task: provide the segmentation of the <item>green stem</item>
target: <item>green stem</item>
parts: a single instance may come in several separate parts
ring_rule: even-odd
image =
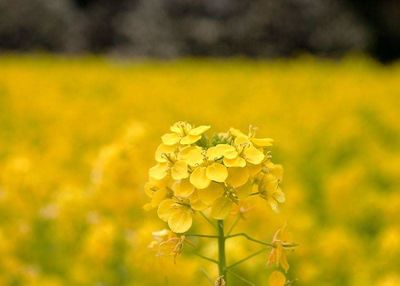
[[[195,234],[185,234],[186,237],[195,237],[210,238],[218,238],[218,236],[212,235]]]
[[[198,253],[194,252],[193,254],[203,259],[216,264],[220,264],[219,263],[217,260],[210,258]]]
[[[225,245],[224,224],[223,220],[219,220],[217,221],[218,229],[218,264],[219,276],[223,278],[225,282],[225,285],[229,285],[227,284],[226,269],[226,262]]]
[[[251,237],[245,233],[236,233],[238,234],[229,235],[225,238],[227,239],[235,237],[242,236],[249,240],[266,246],[273,247],[274,247],[273,244],[269,243],[256,239],[255,239]]]
[[[262,249],[246,257],[227,267],[227,270],[229,270],[242,263],[262,253],[268,249],[265,248],[263,249]]]

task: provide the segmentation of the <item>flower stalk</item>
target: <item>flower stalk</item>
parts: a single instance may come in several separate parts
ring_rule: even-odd
[[[211,139],[205,134],[211,127],[207,125],[194,126],[186,122],[178,122],[169,128],[171,132],[164,134],[161,138],[162,143],[157,147],[155,154],[156,165],[149,169],[149,179],[145,186],[145,191],[151,200],[143,207],[148,210],[156,208],[158,217],[167,223],[170,230],[164,230],[153,233],[154,240],[150,246],[159,255],[169,255],[175,258],[182,253],[184,243],[197,248],[188,238],[204,239],[216,239],[218,244],[218,258],[216,259],[194,252],[196,256],[218,265],[218,276],[213,285],[222,286],[228,285],[227,273],[232,273],[232,279],[237,278],[248,285],[254,285],[245,278],[234,272],[231,269],[264,252],[271,249],[268,259],[268,264],[276,268],[280,268],[287,272],[289,267],[285,251],[298,246],[287,238],[286,224],[275,233],[271,243],[254,238],[243,232],[232,234],[239,221],[244,218],[243,213],[252,208],[246,207],[251,198],[258,197],[266,201],[271,208],[277,212],[280,204],[285,202],[285,195],[280,187],[283,176],[283,166],[273,163],[270,148],[273,142],[271,138],[255,138],[255,128],[251,127],[249,133],[245,134],[234,128],[230,128],[228,132],[215,134]],[[227,266],[226,240],[236,237],[241,237],[263,246],[261,250],[247,256]],[[198,213],[213,229],[215,234],[188,233]],[[270,286],[282,286],[282,277],[286,281],[284,274],[274,270]],[[226,223],[235,212],[236,216],[230,223]]]
[[[226,286],[227,284],[226,269],[226,262],[225,245],[226,237],[225,239],[224,228],[224,222],[223,220],[219,220],[217,221],[218,229],[218,264],[219,276],[224,279],[225,283]]]

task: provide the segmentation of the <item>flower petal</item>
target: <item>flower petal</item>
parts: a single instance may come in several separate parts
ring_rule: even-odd
[[[168,222],[168,224],[171,230],[176,233],[183,233],[187,231],[191,227],[192,223],[192,213],[190,209],[186,207],[177,207],[172,213],[169,217]]]
[[[175,180],[180,180],[188,177],[189,176],[187,163],[186,162],[182,160],[177,160],[179,161],[176,161],[171,169],[171,177]]]
[[[253,146],[252,145],[245,148],[243,152],[245,157],[248,162],[253,164],[255,165],[259,164],[263,161],[265,157],[264,153],[259,150]]]
[[[268,147],[273,145],[273,141],[275,141],[271,138],[252,138],[250,139],[253,144],[260,147]]]
[[[168,163],[160,163],[150,168],[149,172],[149,176],[154,179],[157,180],[161,180],[166,177],[167,173],[169,168]]]
[[[151,205],[154,207],[156,207],[163,201],[168,197],[168,190],[166,188],[162,188],[153,193],[151,201]]]
[[[193,186],[189,181],[190,180],[185,179],[180,181],[175,184],[174,185],[174,192],[176,196],[183,197],[188,197],[193,194],[194,190],[195,190]]]
[[[248,137],[248,136],[244,134],[244,133],[239,130],[234,128],[230,128],[229,132],[234,136],[237,137]]]
[[[212,163],[211,165],[207,166],[206,173],[207,178],[214,181],[219,182],[224,182],[228,176],[228,172],[226,167],[222,164],[218,163]]]
[[[222,196],[224,192],[223,186],[220,184],[214,182],[210,182],[212,183],[206,188],[198,191],[198,195],[199,199],[208,205],[212,205],[213,203],[217,198]]]
[[[166,199],[160,203],[158,207],[157,214],[159,217],[161,219],[166,222],[167,222],[169,218],[172,214],[175,208],[175,202],[171,199]]]
[[[178,155],[178,159],[186,161],[190,166],[195,166],[200,165],[204,161],[203,150],[201,147],[195,146],[187,146],[180,151]]]
[[[194,143],[201,139],[201,135],[187,135],[181,139],[180,142],[181,144],[185,145],[189,145]]]
[[[239,157],[237,157],[233,159],[224,158],[223,161],[224,165],[228,167],[244,167],[246,166],[246,162],[243,158],[238,156]]]
[[[211,208],[211,217],[215,219],[222,220],[224,219],[230,214],[232,207],[233,204],[231,200],[226,197],[220,197],[214,202]]]
[[[190,203],[191,207],[193,210],[202,211],[208,208],[210,206],[205,203],[199,198],[199,194],[200,190],[199,190],[195,192],[194,192],[190,198]]]
[[[276,164],[274,164],[271,162],[267,164],[266,165],[270,173],[274,175],[279,181],[282,181],[283,177],[283,173],[284,171],[282,165]]]
[[[195,136],[203,134],[205,132],[211,128],[211,126],[207,125],[201,125],[203,126],[199,126],[194,128],[189,131],[189,135],[195,135]]]
[[[270,275],[268,279],[268,285],[271,286],[284,286],[286,282],[286,277],[279,271],[273,271]]]
[[[244,185],[248,181],[249,177],[249,172],[247,168],[229,168],[228,171],[229,174],[227,179],[226,182],[227,183],[232,186],[232,187],[237,188]]]
[[[202,189],[207,188],[210,184],[211,180],[207,178],[206,173],[206,167],[199,167],[195,169],[190,176],[190,183],[198,189]]]
[[[286,199],[285,200],[285,195],[279,186],[272,194],[273,198],[278,202],[280,203],[284,203]]]
[[[169,146],[174,145],[178,143],[179,143],[180,139],[181,139],[179,135],[175,133],[167,133],[162,136],[161,139],[164,144]]]
[[[155,159],[156,161],[161,163],[166,162],[168,162],[167,157],[166,159],[165,155],[172,154],[175,152],[176,148],[176,146],[169,146],[164,144],[160,144],[157,148],[155,154]]]
[[[232,159],[237,157],[238,155],[237,151],[236,150],[233,146],[226,144],[218,144],[218,145],[211,147],[208,149],[206,154],[209,160],[216,160],[223,157],[231,158]]]

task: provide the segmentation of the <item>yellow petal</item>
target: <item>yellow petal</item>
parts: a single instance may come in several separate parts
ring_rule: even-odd
[[[147,182],[144,187],[145,193],[147,196],[151,198],[152,197],[154,193],[157,189],[152,183],[148,182]]]
[[[228,174],[229,174],[227,179],[226,182],[227,183],[232,186],[232,187],[237,188],[244,185],[248,181],[249,177],[249,172],[247,168],[229,168],[228,170]]]
[[[250,144],[249,140],[247,136],[238,136],[240,137],[236,137],[234,141],[234,145],[239,146],[246,146]]]
[[[239,157],[237,157],[233,159],[224,158],[223,161],[224,165],[228,167],[244,167],[246,166],[246,162],[243,158],[238,156]]]
[[[224,182],[228,176],[228,173],[227,168],[223,165],[219,163],[212,163],[211,165],[207,166],[206,173],[207,178],[214,181],[219,182]]]
[[[192,213],[190,209],[186,207],[177,207],[172,213],[169,217],[168,222],[168,224],[171,230],[176,233],[183,233],[190,229],[190,228],[192,224]]]
[[[281,266],[285,271],[287,273],[289,269],[289,265],[287,259],[286,254],[283,254],[282,258],[281,256],[280,264]]]
[[[187,132],[192,129],[192,127],[189,123],[181,121],[174,123],[170,128],[171,131],[178,134],[178,135],[182,136]]]
[[[264,153],[259,150],[253,146],[248,146],[250,147],[245,148],[243,152],[245,157],[248,162],[253,164],[255,165],[259,164],[263,161],[265,157]]]
[[[206,204],[200,199],[198,193],[199,195],[200,190],[194,192],[190,198],[190,201],[191,207],[193,210],[202,211],[208,208],[209,206]]]
[[[218,145],[211,147],[208,149],[206,154],[208,159],[211,160],[216,160],[220,158],[224,157],[232,159],[237,157],[239,155],[238,154],[236,150],[233,146],[226,144],[218,144]]]
[[[236,189],[236,194],[239,199],[244,199],[248,197],[251,193],[257,193],[255,192],[254,191],[254,184],[252,182],[248,181],[246,184]]]
[[[168,163],[160,163],[150,168],[149,172],[149,176],[154,179],[157,180],[161,180],[166,177],[167,173],[169,168]]]
[[[157,207],[162,201],[168,197],[168,192],[166,188],[162,188],[153,193],[151,201],[151,205],[154,207]]]
[[[171,199],[166,199],[160,203],[158,207],[157,214],[159,217],[161,219],[166,222],[167,222],[169,218],[172,214],[175,208],[175,202]]]
[[[189,135],[193,135],[195,136],[203,134],[205,132],[211,128],[212,127],[207,125],[203,125],[192,129],[189,131]]]
[[[186,162],[182,160],[177,160],[179,161],[176,161],[171,169],[171,177],[175,180],[180,180],[188,177],[189,176],[187,163]]]
[[[207,150],[206,155],[208,159],[209,160],[211,161],[219,159],[223,157],[223,152],[216,146],[212,146],[214,147],[211,147]]]
[[[169,146],[164,144],[160,144],[157,148],[155,154],[155,159],[156,161],[161,163],[166,162],[168,162],[168,160],[165,156],[166,153],[166,155],[174,153],[176,149],[176,146]]]
[[[261,165],[249,165],[248,168],[249,172],[251,176],[255,176],[262,170],[263,166]]]
[[[207,178],[206,173],[206,168],[204,167],[199,167],[195,169],[190,176],[190,181],[192,185],[198,189],[203,189],[208,187],[211,181],[211,180]]]
[[[238,157],[238,153],[235,147],[231,146],[232,145],[227,145],[226,149],[224,151],[224,158],[230,159],[234,159]]]
[[[193,186],[189,181],[190,180],[185,179],[180,181],[175,184],[174,185],[174,192],[176,196],[183,197],[188,197],[193,194],[194,190],[195,190]]]
[[[282,181],[283,177],[283,173],[284,171],[282,165],[270,163],[266,164],[266,165],[270,173],[274,175],[279,181]]]
[[[268,147],[273,145],[273,139],[271,138],[251,138],[251,142],[255,145],[261,147]]]
[[[187,135],[181,139],[180,142],[181,144],[186,145],[192,144],[198,141],[201,137],[201,135]]]
[[[286,282],[286,277],[281,272],[277,271],[273,271],[270,275],[268,281],[268,286],[284,286]]]
[[[198,195],[199,199],[208,205],[212,205],[213,203],[217,198],[222,196],[224,192],[224,189],[222,185],[214,182],[212,182],[207,188],[198,191]]]
[[[273,198],[278,202],[280,203],[284,203],[286,199],[285,196],[285,195],[282,191],[280,187],[278,187],[272,194]]]
[[[181,132],[181,126],[182,122],[180,121],[175,123],[170,127],[170,129],[171,131],[178,134]]]
[[[174,145],[178,143],[179,143],[180,139],[181,139],[179,135],[175,133],[167,133],[162,136],[161,139],[164,144],[169,146]]]
[[[274,199],[269,197],[268,196],[267,201],[271,208],[274,212],[279,213],[279,205],[277,201]]]
[[[195,146],[187,146],[180,151],[178,155],[178,159],[186,161],[190,166],[196,166],[200,165],[204,161],[203,150],[201,147]]]
[[[229,132],[234,136],[237,137],[247,137],[247,135],[246,135],[239,130],[234,128],[230,128]]]
[[[234,204],[228,198],[224,197],[220,197],[214,202],[211,208],[211,217],[213,217],[215,219],[222,220],[226,218],[230,213],[232,208],[232,204]]]

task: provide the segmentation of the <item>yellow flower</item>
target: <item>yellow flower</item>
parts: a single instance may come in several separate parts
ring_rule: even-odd
[[[229,153],[230,157],[226,156],[224,158],[224,164],[228,167],[242,167],[246,166],[246,162],[255,165],[262,163],[265,158],[262,148],[272,146],[273,139],[267,138],[254,138],[254,130],[252,134],[246,135],[237,129],[231,128],[230,133],[234,137],[233,144],[236,152],[232,151]]]
[[[170,184],[169,180],[165,180],[158,181],[152,180],[150,181],[145,184],[145,192],[147,196],[151,198],[151,199],[150,203],[146,204],[144,207],[147,211],[158,206],[164,199],[169,198],[173,195],[172,194],[169,188],[169,184]]]
[[[144,206],[148,209],[158,207],[158,216],[167,223],[172,231],[176,233],[186,232],[191,226],[193,221],[193,214],[197,211],[202,211],[210,208],[210,217],[220,220],[225,219],[231,212],[234,205],[240,205],[243,200],[251,194],[258,194],[268,202],[274,210],[278,210],[278,203],[284,202],[285,198],[279,186],[282,179],[283,168],[270,162],[270,157],[264,148],[272,145],[272,139],[266,138],[255,138],[255,128],[250,129],[249,136],[232,127],[229,132],[217,134],[209,140],[205,137],[199,144],[195,144],[210,127],[205,125],[194,127],[186,122],[178,122],[169,128],[171,132],[162,136],[162,142],[157,148],[155,155],[156,165],[149,169],[149,183],[145,186],[146,194],[151,198],[151,202]]]
[[[170,129],[173,132],[165,134],[161,137],[163,144],[170,146],[175,145],[179,143],[183,145],[189,145],[194,143],[201,139],[203,133],[210,129],[210,126],[204,125],[196,127],[192,127],[190,123],[180,121],[174,124]]]
[[[157,256],[173,256],[175,259],[177,255],[182,253],[184,241],[185,241],[185,236],[177,236],[172,232],[166,229],[161,230],[152,233],[153,241],[149,244],[149,248],[155,251]]]
[[[285,246],[289,245],[288,239],[287,224],[285,223],[283,227],[279,229],[278,229],[274,235],[272,242],[273,247],[274,247],[270,253],[268,260],[268,264],[270,265],[274,265],[279,266],[287,272],[289,268],[289,265],[286,257]]]
[[[214,162],[205,167],[206,166],[198,167],[192,172],[190,176],[190,182],[198,189],[204,189],[208,187],[212,181],[223,183],[227,179],[228,175],[228,171],[226,167],[222,164],[217,162]]]
[[[179,180],[187,178],[189,176],[188,167],[187,163],[185,161],[181,160],[177,160],[175,161],[166,162],[162,163],[159,163],[151,168],[150,167],[149,174],[150,178],[157,180],[161,180],[165,178],[169,173],[174,180]]]
[[[286,277],[279,271],[273,271],[270,275],[268,279],[268,286],[284,286],[286,282]]]
[[[279,165],[275,165],[269,162],[266,166],[266,171],[262,172],[258,179],[258,185],[256,185],[256,189],[260,194],[261,197],[266,200],[271,207],[275,212],[279,212],[279,203],[284,203],[286,199],[285,200],[285,195],[281,189],[280,184],[282,180],[283,172],[283,168]]]
[[[193,167],[201,165],[204,161],[205,160],[202,147],[197,146],[185,146],[179,151],[178,155],[178,159],[180,160],[184,160],[188,165]]]
[[[166,199],[159,204],[157,212],[159,218],[168,223],[168,225],[174,233],[183,233],[187,231],[191,227],[192,223],[192,217],[193,211],[190,206],[186,203],[179,201],[175,199]]]

